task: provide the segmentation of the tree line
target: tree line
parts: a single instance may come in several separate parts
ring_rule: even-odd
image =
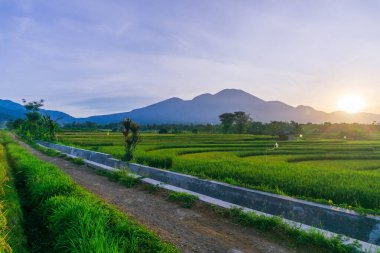
[[[22,99],[23,105],[26,110],[25,117],[24,119],[17,119],[13,121],[10,121],[6,123],[7,128],[13,130],[21,137],[28,140],[44,140],[51,141],[56,139],[56,133],[59,126],[56,120],[54,120],[47,114],[41,114],[40,111],[41,107],[45,104],[43,99],[36,101],[28,102],[24,99]]]
[[[224,113],[219,116],[220,124],[214,124],[210,123],[206,124],[145,124],[139,125],[139,131],[146,132],[163,134],[198,133],[215,133],[238,134],[248,134],[277,136],[281,133],[292,134],[298,135],[304,133],[309,136],[313,135],[328,138],[342,138],[346,137],[354,139],[361,139],[368,138],[380,132],[380,124],[376,122],[369,124],[361,124],[331,123],[327,122],[322,124],[302,124],[292,121],[288,122],[280,121],[262,122],[254,121],[248,113],[241,111],[230,113]],[[102,130],[107,131],[120,132],[123,128],[123,122],[108,124],[97,124],[93,122],[87,122],[79,123],[75,122],[67,124],[60,125],[46,114],[41,114],[40,109],[43,106],[44,100],[29,102],[23,100],[26,111],[25,119],[18,119],[14,121],[8,121],[7,128],[16,130],[19,135],[27,139],[31,139],[54,140],[57,131],[97,131]]]
[[[29,141],[43,140],[50,141],[56,141],[56,133],[60,125],[47,114],[43,115],[39,111],[44,104],[44,100],[28,102],[24,99],[22,101],[26,111],[24,119],[18,119],[14,121],[9,121],[7,124],[7,128],[14,131],[20,137]],[[137,124],[127,117],[120,124],[119,131],[121,131],[124,137],[125,155],[123,160],[130,161],[134,159],[134,152],[138,143],[141,141],[140,128]],[[98,125],[94,123],[89,123],[87,122],[79,126],[94,128],[98,127]]]
[[[303,132],[302,125],[298,123],[293,121],[289,122],[276,121],[272,121],[268,123],[258,122],[253,121],[253,120],[248,113],[242,111],[238,111],[233,113],[224,113],[219,116],[221,129],[223,133],[249,134],[266,135],[270,135],[274,136],[281,133],[296,134],[300,134]]]

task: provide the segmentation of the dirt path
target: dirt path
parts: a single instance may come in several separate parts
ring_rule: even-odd
[[[93,170],[84,166],[77,166],[63,159],[50,157],[43,154],[21,142],[19,143],[42,160],[52,163],[59,167],[73,178],[77,183],[103,199],[107,202],[112,204],[152,230],[164,240],[172,242],[183,252],[234,252],[281,253],[296,252],[278,242],[274,242],[268,238],[253,229],[244,228],[218,216],[202,205],[197,205],[197,207],[190,209],[181,208],[177,204],[167,201],[164,197],[157,194],[152,194],[137,187],[129,189],[119,184],[111,182],[105,177],[97,175]]]

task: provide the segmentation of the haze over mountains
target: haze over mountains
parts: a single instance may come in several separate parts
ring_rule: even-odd
[[[59,119],[59,122],[63,124],[67,123],[91,121],[100,124],[104,124],[120,122],[123,118],[128,117],[141,124],[180,123],[219,123],[219,115],[226,112],[244,111],[250,114],[254,121],[268,122],[273,120],[282,121],[294,121],[302,123],[312,122],[313,123],[333,122],[360,123],[371,123],[375,121],[380,122],[380,114],[362,113],[350,114],[343,112],[338,112],[328,113],[316,110],[308,106],[302,106],[294,107],[279,101],[265,101],[248,93],[241,90],[233,89],[226,89],[214,94],[203,94],[196,97],[191,100],[184,100],[175,97],[141,108],[133,110],[129,112],[105,115],[92,116],[87,118],[75,118],[65,113],[57,111],[43,110],[42,113],[47,113],[54,119]],[[0,122],[23,117],[25,110],[22,105],[13,102],[8,100],[0,100]]]

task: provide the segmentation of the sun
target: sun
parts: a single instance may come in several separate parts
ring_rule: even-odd
[[[338,105],[339,109],[346,112],[351,113],[356,113],[361,111],[365,108],[366,104],[365,100],[361,97],[356,95],[346,95],[339,100]]]

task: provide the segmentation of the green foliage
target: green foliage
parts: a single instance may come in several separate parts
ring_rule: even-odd
[[[219,116],[219,117],[223,131],[224,133],[228,133],[232,126],[235,120],[235,114],[231,113],[224,113],[220,115]]]
[[[169,132],[166,128],[162,128],[160,129],[159,129],[158,133],[161,134],[168,134]]]
[[[85,165],[85,163],[83,159],[78,157],[72,158],[74,157],[66,157],[67,160],[77,165],[82,166],[80,165]]]
[[[42,115],[40,113],[40,108],[43,106],[44,100],[28,102],[24,99],[23,100],[24,106],[27,111],[25,115],[25,119],[18,119],[14,122],[10,122],[7,126],[10,130],[14,130],[23,138],[29,141],[36,140],[41,140],[56,141],[56,133],[58,129],[58,125],[48,114]]]
[[[12,173],[7,163],[6,156],[2,145],[0,144],[0,252],[15,252],[19,253],[28,252],[26,239],[23,228],[23,215],[21,206],[14,182]],[[0,131],[0,143],[5,142],[2,137],[3,133]]]
[[[161,242],[159,238],[115,209],[107,205],[99,199],[85,191],[77,185],[67,176],[56,167],[38,159],[16,144],[8,143],[7,150],[18,176],[18,181],[23,184],[23,195],[28,209],[32,210],[34,226],[28,226],[29,235],[38,241],[40,247],[34,246],[35,250],[41,252],[178,252],[172,246]]]
[[[122,169],[122,170],[109,173],[106,173],[106,175],[111,181],[118,182],[122,184],[128,188],[130,188],[134,186],[139,183],[141,182],[140,178],[135,177],[131,175],[127,169]]]
[[[250,117],[250,115],[245,113],[246,112],[239,111],[234,113],[234,119],[236,127],[236,133],[241,134],[246,133],[246,131],[251,120]]]
[[[264,232],[270,232],[276,234],[280,237],[285,236],[288,240],[296,242],[298,245],[302,245],[316,247],[320,247],[322,252],[349,253],[362,252],[359,245],[355,244],[345,245],[339,237],[327,238],[320,232],[316,230],[303,231],[296,227],[288,225],[280,217],[272,217],[256,214],[252,212],[245,212],[239,208],[223,209],[215,208],[216,212],[226,217],[230,218],[237,223],[241,224],[248,227],[253,227]]]
[[[171,192],[168,197],[169,200],[172,201],[180,203],[182,207],[186,208],[190,208],[199,200],[198,196],[192,195],[188,193],[182,192]]]
[[[162,168],[167,169],[172,167],[173,162],[172,157],[168,156],[158,156],[140,155],[140,154],[136,156],[136,161],[137,163],[147,165],[153,167]]]
[[[126,161],[130,161],[133,159],[134,155],[134,151],[137,145],[140,141],[141,139],[139,131],[139,126],[129,118],[126,118],[122,123],[123,127],[122,132],[124,136],[125,146],[125,159]]]

